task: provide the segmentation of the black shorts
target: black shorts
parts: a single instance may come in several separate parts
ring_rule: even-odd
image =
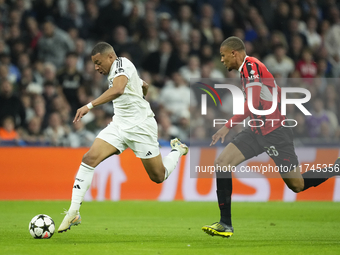
[[[253,132],[249,129],[244,130],[235,136],[231,142],[239,149],[244,156],[246,160],[253,157],[265,152],[272,158],[279,169],[283,169],[291,171],[295,169],[298,165],[298,159],[294,149],[293,140],[293,131],[288,127],[280,127],[266,135],[258,135]]]

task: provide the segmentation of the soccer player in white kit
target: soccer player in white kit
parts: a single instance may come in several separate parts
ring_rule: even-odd
[[[149,104],[143,97],[147,94],[148,84],[140,79],[136,69],[132,62],[125,58],[118,57],[110,44],[103,42],[99,42],[93,49],[91,55],[92,60],[95,66],[95,70],[104,75],[108,75],[109,89],[105,91],[102,95],[88,104],[78,109],[73,122],[77,122],[94,107],[112,101],[114,106],[114,110],[115,114],[111,123],[99,133],[88,152],[84,155],[73,185],[71,205],[58,229],[59,233],[66,231],[73,225],[77,225],[81,223],[81,218],[79,212],[80,207],[86,192],[91,184],[95,167],[105,159],[114,154],[121,154],[127,147],[131,148],[137,157],[141,158],[143,165],[151,180],[157,183],[161,183],[166,180],[175,168],[180,157],[188,153],[188,147],[177,139],[171,140],[170,144],[172,148],[171,152],[163,158],[161,156],[157,139],[157,124]]]

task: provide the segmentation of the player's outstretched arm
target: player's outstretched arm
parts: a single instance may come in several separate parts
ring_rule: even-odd
[[[96,106],[109,102],[117,98],[123,94],[124,92],[125,87],[128,81],[127,77],[123,75],[117,76],[119,77],[114,78],[112,87],[107,90],[100,96],[89,104],[84,106],[78,109],[75,117],[73,121],[73,122],[77,122],[85,115],[89,112],[89,110]],[[90,109],[88,105],[92,105],[91,106]]]
[[[222,143],[223,143],[226,135],[227,135],[230,129],[228,128],[224,125],[224,126],[217,131],[212,137],[212,141],[210,145],[210,146],[215,145],[218,141],[220,138]]]
[[[86,105],[78,109],[74,118],[73,123],[77,122],[85,115],[90,111],[90,108]]]
[[[123,94],[124,92],[125,86],[127,85],[128,79],[125,75],[121,75],[113,79],[112,87],[107,90],[100,96],[96,99],[92,101],[93,107],[109,102],[117,98]]]

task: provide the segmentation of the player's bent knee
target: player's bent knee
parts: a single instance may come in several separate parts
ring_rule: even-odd
[[[303,187],[299,186],[295,186],[297,187],[293,187],[291,190],[296,193],[300,193],[299,192],[303,191]]]
[[[164,181],[165,177],[164,173],[162,174],[155,174],[149,175],[150,179],[154,182],[158,184],[162,183]]]
[[[223,160],[219,157],[215,159],[214,164],[215,166],[220,165],[224,164],[223,163]]]
[[[84,154],[82,161],[83,162],[88,165],[92,167],[95,167],[100,163],[96,161],[98,161],[98,157],[88,152]]]
[[[293,192],[298,193],[302,191],[303,191],[304,187],[303,183],[299,182],[294,182],[296,183],[292,183],[288,185],[287,185]]]
[[[230,165],[231,161],[230,163],[230,160],[221,158],[222,157],[217,157],[219,158],[215,159],[214,163],[215,167],[220,166],[226,166]]]

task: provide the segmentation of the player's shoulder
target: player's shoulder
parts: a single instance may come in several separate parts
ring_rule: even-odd
[[[115,70],[124,67],[122,66],[127,66],[131,64],[132,64],[131,61],[124,57],[117,57],[113,63],[112,69],[116,69]]]
[[[136,68],[132,62],[128,59],[124,57],[118,57],[116,61],[116,71],[119,70],[119,72],[130,72],[136,70]]]
[[[136,68],[130,60],[124,57],[117,57],[115,61],[113,62],[109,75],[108,80],[110,81],[111,79],[116,77],[120,75],[124,75],[128,77],[129,80],[131,77],[137,70]]]
[[[262,74],[269,72],[267,68],[263,62],[262,62],[258,59],[254,57],[250,57],[248,56],[245,61],[244,67],[243,68],[247,69],[249,72],[249,70],[253,70],[259,73],[263,73]]]
[[[122,67],[134,66],[134,65],[128,58],[122,57],[118,57],[117,60],[121,66]]]
[[[264,66],[264,64],[258,59],[254,57],[248,56],[245,61],[245,65],[248,65],[253,66],[255,64],[260,66]]]

